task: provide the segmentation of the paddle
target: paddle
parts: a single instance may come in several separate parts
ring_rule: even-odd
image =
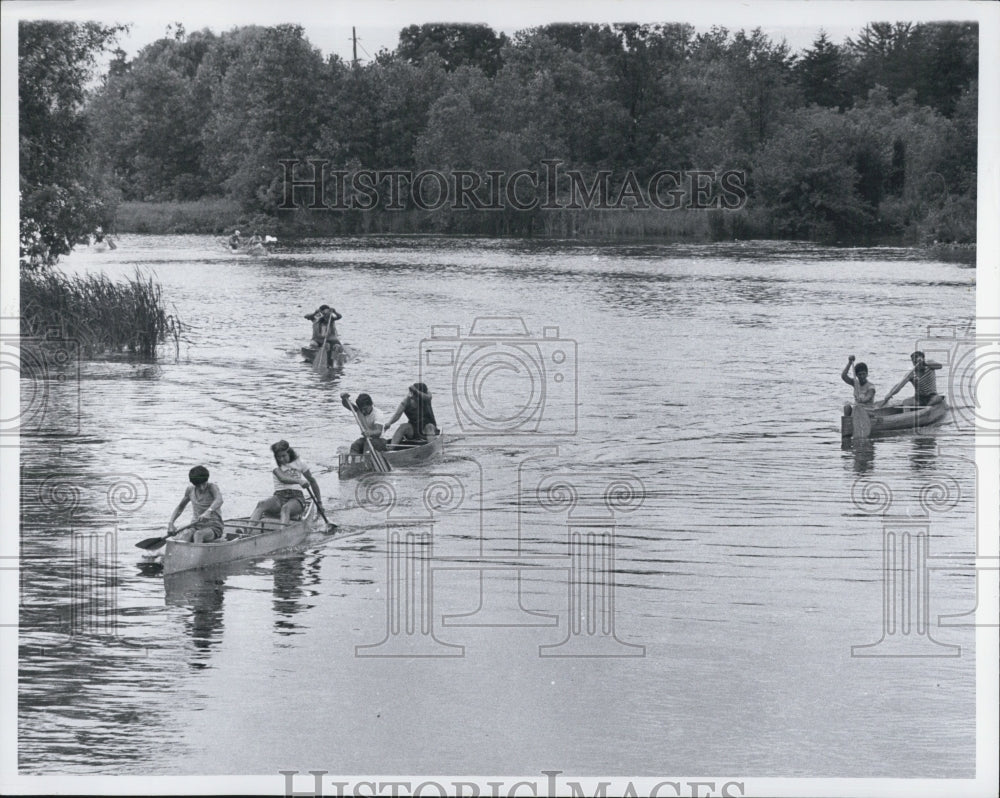
[[[871,420],[866,408],[859,404],[854,404],[852,413],[853,435],[855,440],[861,440],[870,438],[871,428]]]
[[[326,523],[328,532],[337,528],[337,525],[329,521],[322,508],[321,504],[312,489],[308,481],[304,487],[310,498],[314,503],[321,516]]]
[[[313,370],[317,372],[325,372],[328,368],[328,358],[326,350],[329,340],[329,336],[333,326],[332,316],[328,320],[326,333],[322,344],[317,352],[313,362]]]
[[[198,522],[193,522],[185,526],[170,533],[165,536],[148,538],[138,542],[134,546],[147,550],[155,550],[161,548],[166,542],[168,538],[173,536],[194,526]]]
[[[365,434],[365,428],[357,408],[348,398],[349,394],[342,394],[342,401],[347,408],[350,409],[362,433],[366,447],[377,472],[384,473],[391,472],[391,467],[384,457],[375,448],[369,436]]]

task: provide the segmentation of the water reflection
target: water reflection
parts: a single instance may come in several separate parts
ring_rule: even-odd
[[[927,435],[914,435],[911,442],[910,463],[913,471],[919,473],[935,471],[938,452],[938,441],[935,436]]]
[[[842,449],[853,453],[853,469],[856,474],[865,474],[870,472],[874,469],[875,453],[875,442],[871,439],[862,439],[842,438]]]

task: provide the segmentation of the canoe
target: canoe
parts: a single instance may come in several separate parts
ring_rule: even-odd
[[[400,467],[408,467],[426,462],[435,457],[442,451],[444,435],[440,433],[424,443],[415,445],[400,444],[397,448],[390,444],[386,451],[382,452],[385,459],[393,469]],[[349,480],[367,473],[372,473],[376,470],[367,453],[359,455],[347,452],[339,455],[338,475],[340,480]]]
[[[912,431],[941,421],[946,415],[949,409],[946,400],[937,404],[928,406],[898,405],[875,409],[868,411],[871,423],[871,435],[898,431]],[[842,438],[848,438],[853,436],[853,416],[843,415],[841,421]]]
[[[333,357],[333,367],[342,367],[346,359],[346,351],[342,345],[334,346]],[[312,346],[306,346],[301,348],[301,353],[304,359],[309,363],[313,363],[319,348]]]
[[[262,556],[298,546],[313,532],[321,528],[323,524],[317,521],[318,515],[314,503],[309,502],[304,517],[283,525],[278,519],[266,518],[250,527],[248,517],[224,520],[225,539],[208,543],[195,543],[168,539],[163,556],[163,573],[168,574]]]

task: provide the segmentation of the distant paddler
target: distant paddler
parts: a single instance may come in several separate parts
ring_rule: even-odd
[[[326,342],[340,343],[337,333],[335,322],[343,318],[337,311],[327,304],[323,304],[315,311],[306,315],[305,319],[312,322],[312,342],[316,347],[320,347]]]
[[[935,371],[943,367],[940,363],[926,360],[923,352],[918,350],[912,353],[910,357],[913,367],[900,382],[895,385],[884,398],[875,406],[882,407],[908,383],[913,383],[915,394],[911,399],[904,400],[903,405],[928,406],[938,404],[944,401],[944,397],[937,393]]]
[[[241,249],[242,241],[240,232],[237,228],[228,240],[228,245],[231,250],[235,251]]]

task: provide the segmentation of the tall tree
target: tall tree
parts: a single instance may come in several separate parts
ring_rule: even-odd
[[[806,104],[814,104],[825,107],[845,108],[850,100],[844,85],[846,70],[845,58],[840,48],[829,40],[825,31],[821,30],[811,47],[803,52],[796,65],[795,72]]]
[[[115,198],[94,166],[87,123],[83,110],[87,85],[93,75],[99,54],[110,48],[125,26],[105,26],[90,22],[82,23],[28,21],[19,23],[18,61],[20,182],[20,263],[26,267],[50,264],[71,251],[74,244],[110,218]]]
[[[420,64],[432,54],[440,58],[446,70],[451,71],[463,66],[473,66],[482,70],[484,74],[491,77],[496,74],[502,64],[501,49],[506,43],[506,36],[502,32],[499,36],[489,26],[481,24],[425,24],[409,26],[400,31],[396,55],[409,63]]]

